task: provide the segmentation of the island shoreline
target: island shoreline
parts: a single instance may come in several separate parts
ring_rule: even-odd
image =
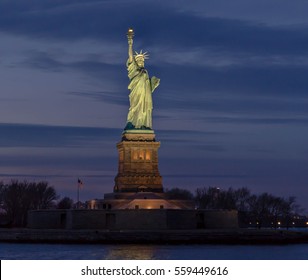
[[[0,242],[23,243],[43,243],[76,244],[171,244],[205,244],[228,245],[280,245],[308,243],[308,232],[275,229],[250,229],[206,230],[202,229],[198,230],[110,230],[88,230],[44,229],[29,229],[25,228],[11,229],[2,229],[0,231]]]

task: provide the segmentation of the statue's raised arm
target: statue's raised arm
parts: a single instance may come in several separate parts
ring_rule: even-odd
[[[151,79],[150,79],[147,71],[144,66],[145,59],[149,58],[148,57],[147,53],[142,51],[139,53],[133,54],[133,42],[134,32],[132,28],[129,28],[127,33],[128,43],[128,59],[127,64],[128,76],[130,80],[128,87],[130,91],[129,98],[130,102],[130,106],[127,119],[125,130],[133,130],[137,129],[142,130],[152,130],[152,112],[153,106],[152,97],[152,93],[158,86],[161,80],[153,76]]]
[[[128,59],[130,63],[133,61],[133,50],[132,45],[133,47],[133,41],[134,33],[132,28],[129,28],[127,33],[128,43],[128,57],[129,57]]]

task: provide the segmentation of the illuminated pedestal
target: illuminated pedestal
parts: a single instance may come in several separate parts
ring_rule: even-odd
[[[87,202],[87,209],[94,209],[119,210],[140,209],[194,209],[194,202],[189,200],[173,199],[169,199],[167,194],[164,193],[162,182],[162,178],[159,172],[158,165],[158,149],[161,143],[156,141],[154,131],[150,130],[125,130],[122,136],[122,140],[117,145],[119,157],[118,169],[118,173],[115,178],[115,184],[113,193],[108,193],[104,195],[104,199],[96,199]]]
[[[118,173],[115,179],[114,193],[118,193],[146,192],[163,193],[162,179],[158,169],[158,149],[160,146],[160,142],[156,142],[154,131],[144,130],[131,130],[123,132],[122,136],[122,140],[117,146],[119,156]]]

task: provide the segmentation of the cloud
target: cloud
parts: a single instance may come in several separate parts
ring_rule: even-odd
[[[0,126],[1,135],[0,142],[0,147],[42,147],[46,148],[50,147],[54,148],[61,147],[78,147],[80,148],[88,146],[92,142],[116,141],[118,132],[118,129],[93,127],[77,127],[59,126],[37,125],[13,124],[2,124]]]
[[[161,85],[165,87],[169,93],[173,92],[175,95],[179,90],[192,94],[199,93],[202,88],[204,93],[209,92],[223,92],[231,95],[244,94],[249,95],[251,94],[265,96],[283,96],[291,94],[294,96],[306,96],[306,92],[308,87],[308,82],[306,78],[308,72],[308,68],[304,67],[290,67],[276,66],[270,67],[266,66],[260,67],[255,67],[248,65],[241,67],[218,69],[186,65],[185,67],[177,67],[176,72],[174,67],[162,65],[159,69],[163,77]]]
[[[308,123],[308,118],[281,118],[283,117],[277,118],[261,118],[237,117],[239,118],[233,117],[210,117],[206,119],[208,120],[206,121],[213,123],[227,123],[240,124],[261,125],[307,125]]]
[[[116,6],[110,1],[53,1],[45,1],[29,0],[26,5],[23,1],[18,1],[13,4],[7,1],[1,3],[0,8],[3,14],[0,19],[0,24],[1,30],[8,32],[12,32],[16,34],[22,34],[25,36],[32,36],[36,38],[45,39],[60,38],[64,40],[68,40],[84,38],[106,38],[111,39],[115,37],[116,29],[124,23],[127,29],[126,22],[127,18],[123,18],[123,11],[129,9],[131,4],[124,1],[119,1]],[[107,30],[114,30],[114,32],[106,32]],[[138,13],[132,9],[135,15]]]
[[[162,5],[153,1],[142,2],[136,1],[118,1],[116,6],[110,1],[65,1],[53,4],[49,1],[41,1],[41,3],[31,0],[25,5],[20,1],[13,6],[8,0],[0,5],[0,10],[4,12],[0,20],[0,30],[26,36],[31,36],[41,39],[82,40],[87,38],[102,41],[117,41],[122,40],[125,45],[125,33],[129,23],[136,29],[136,49],[150,46],[164,48],[170,52],[201,47],[205,47],[214,51],[227,51],[243,53],[283,55],[288,54],[307,55],[308,36],[306,27],[295,26],[291,27],[262,25],[258,23],[241,20],[229,19],[221,17],[201,17],[188,13],[176,11],[172,5]],[[208,5],[204,4],[203,9]]]
[[[266,67],[277,67],[281,66],[284,67],[288,66],[295,67],[308,67],[308,54],[299,55],[293,54],[265,53],[260,54],[243,50],[238,52],[227,49],[219,49],[206,46],[202,47],[200,46],[195,48],[191,48],[184,50],[175,50],[171,51],[166,49],[160,48],[152,50],[160,54],[155,57],[154,65],[160,65],[166,63],[171,65],[187,67],[188,66],[193,66],[218,69],[229,69],[241,67],[255,68]]]
[[[188,1],[168,1],[168,4],[177,10],[183,13],[190,13],[200,17],[215,17],[253,21],[275,26],[284,25],[307,24],[307,17],[305,12],[308,7],[307,1],[303,0],[297,0],[295,6],[293,2],[288,1],[274,0],[261,0],[257,1],[235,0],[231,2],[227,0],[195,0],[192,6]]]
[[[25,57],[21,64],[25,66],[42,70],[60,72],[64,70],[76,70],[81,71],[89,75],[98,74],[105,76],[111,72],[115,72],[118,71],[119,66],[117,65],[107,63],[101,60],[99,54],[87,54],[85,50],[83,54],[84,57],[79,58],[77,57],[72,57],[68,60],[67,56],[65,56],[44,51],[33,51],[25,53]]]
[[[33,68],[41,70],[56,72],[60,72],[64,70],[65,66],[65,64],[52,56],[52,55],[48,54],[45,52],[37,51],[39,52],[33,52],[30,54],[28,54],[27,58],[24,59],[21,64],[27,67]]]
[[[99,148],[105,144],[112,145],[118,141],[122,132],[121,129],[116,128],[96,127],[55,126],[47,125],[17,124],[12,124],[0,123],[0,132],[2,136],[0,140],[0,148],[9,147],[13,147],[54,148],[86,148],[94,144],[94,148]],[[174,129],[172,130],[158,130],[159,138],[164,141],[168,141],[173,143],[179,141],[179,142],[186,141],[191,144],[194,143],[191,138],[195,139],[195,143],[199,143],[203,137],[222,136],[228,135],[224,133],[212,131],[184,130]]]
[[[94,99],[95,101],[113,104],[122,105],[128,107],[128,96],[123,95],[121,92],[68,92],[70,93],[66,93],[69,95],[86,98]]]

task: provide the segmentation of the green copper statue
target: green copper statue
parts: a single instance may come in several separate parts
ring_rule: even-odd
[[[127,119],[125,130],[138,129],[152,129],[152,111],[153,107],[152,96],[153,91],[158,87],[160,81],[161,80],[153,76],[150,80],[147,70],[144,67],[144,62],[148,57],[147,53],[141,53],[143,52],[133,54],[133,39],[134,33],[132,29],[129,29],[127,34],[128,42],[128,58],[127,62],[128,76],[130,80],[128,87],[130,91],[129,98],[130,102],[130,106]]]

